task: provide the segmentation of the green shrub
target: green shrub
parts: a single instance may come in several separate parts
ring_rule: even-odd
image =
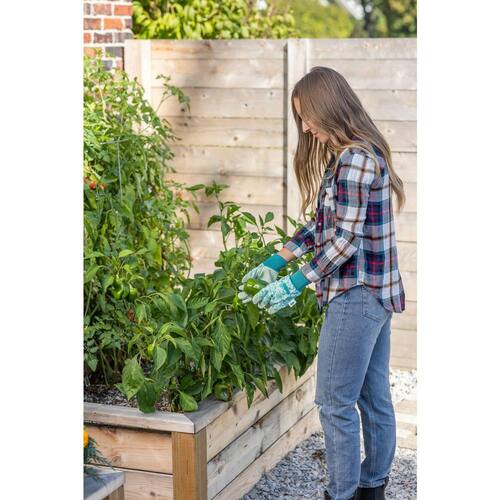
[[[236,39],[259,38],[284,38],[296,36],[293,17],[286,8],[278,10],[271,8],[261,10],[256,8],[256,1],[246,0],[134,0],[133,5],[133,30],[137,38],[146,39]]]
[[[204,188],[207,195],[216,194],[221,213],[210,218],[209,225],[220,221],[225,250],[221,252],[216,264],[217,268],[212,274],[198,274],[170,293],[152,294],[138,316],[144,319],[164,315],[165,323],[149,335],[136,336],[130,346],[132,355],[123,370],[122,383],[117,386],[129,399],[136,396],[141,411],[151,412],[162,395],[166,395],[173,411],[191,411],[197,409],[198,402],[213,394],[216,399],[229,400],[235,387],[246,391],[248,407],[252,402],[255,388],[259,389],[267,396],[266,385],[268,380],[275,379],[278,387],[282,391],[280,375],[275,365],[293,367],[296,378],[301,376],[316,357],[321,318],[317,309],[315,293],[310,287],[304,291],[293,308],[286,308],[271,316],[251,303],[242,304],[237,295],[242,276],[277,250],[276,245],[284,243],[288,239],[281,227],[273,226],[280,237],[266,242],[265,236],[273,232],[271,211],[257,221],[251,213],[241,212],[239,206],[231,202],[221,202],[218,198],[222,186],[215,185]],[[294,261],[281,274],[292,272],[298,268],[300,262]],[[235,246],[229,249],[226,244],[230,234],[234,234]]]
[[[138,327],[134,311],[144,296],[173,286],[183,280],[190,267],[188,239],[184,217],[189,207],[197,208],[194,203],[183,200],[175,194],[181,185],[164,181],[164,172],[169,171],[168,162],[173,156],[169,144],[175,137],[166,123],[162,122],[144,96],[142,87],[123,71],[107,72],[98,58],[86,58],[84,64],[84,310],[85,357],[87,381],[104,379],[107,383],[116,380],[128,355],[128,343],[136,335],[142,335],[142,328]],[[188,99],[165,78],[164,99],[174,96],[184,103]]]

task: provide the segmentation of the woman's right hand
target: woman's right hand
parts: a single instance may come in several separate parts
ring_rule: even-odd
[[[242,284],[237,288],[241,291],[237,294],[242,303],[246,303],[252,300],[253,297],[244,291],[244,285],[250,278],[262,280],[268,284],[273,282],[277,280],[278,275],[278,271],[270,268],[261,263],[256,267],[249,271],[242,279]]]

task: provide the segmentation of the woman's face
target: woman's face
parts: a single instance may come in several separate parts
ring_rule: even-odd
[[[329,137],[327,133],[316,126],[312,123],[307,121],[302,118],[301,113],[300,102],[298,98],[293,98],[295,109],[301,120],[302,124],[302,129],[304,133],[309,133],[319,140],[323,144],[327,144]]]

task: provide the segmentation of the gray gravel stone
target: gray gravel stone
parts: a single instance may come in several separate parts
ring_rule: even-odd
[[[265,474],[249,493],[244,496],[243,500],[275,500],[323,499],[325,487],[328,481],[324,439],[324,432],[318,432],[312,435],[284,457],[272,470]],[[398,447],[392,467],[389,483],[386,490],[386,496],[388,500],[411,500],[416,499],[417,481],[416,477],[417,459],[417,451]],[[402,400],[417,386],[417,374],[416,370],[407,371],[403,370],[391,370],[390,374],[391,390],[393,405]],[[361,432],[361,459],[364,459],[363,438]]]

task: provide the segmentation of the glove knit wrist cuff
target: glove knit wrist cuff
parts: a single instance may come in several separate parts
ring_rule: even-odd
[[[263,262],[263,265],[274,270],[278,272],[287,264],[287,261],[283,257],[276,253],[267,259]]]
[[[292,274],[290,278],[292,283],[297,290],[300,291],[306,287],[307,285],[311,283],[311,281],[306,278],[303,273],[299,270],[298,271],[293,274]]]

